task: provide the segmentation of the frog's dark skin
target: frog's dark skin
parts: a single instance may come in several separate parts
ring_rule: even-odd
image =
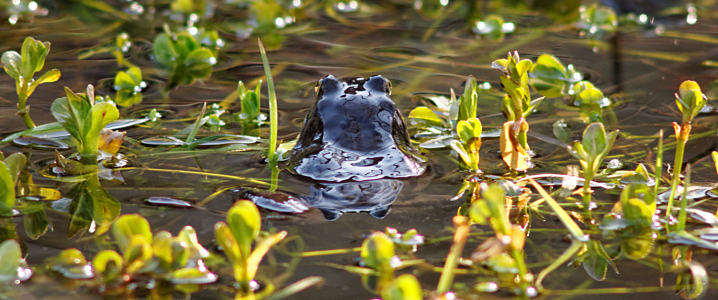
[[[293,214],[308,214],[318,210],[326,220],[335,220],[345,212],[367,212],[375,218],[384,218],[387,214],[405,183],[391,178],[405,178],[421,175],[426,169],[425,160],[411,143],[400,112],[390,98],[390,82],[377,74],[367,79],[357,78],[339,80],[330,74],[317,83],[318,100],[306,117],[304,126],[286,167],[290,172],[320,181],[311,186],[309,195],[296,196],[280,192],[270,192],[249,188],[238,190],[240,198],[253,200],[258,206],[275,212]]]
[[[400,112],[389,97],[391,90],[390,82],[379,75],[372,76],[367,79],[359,78],[344,78],[340,80],[329,74],[317,83],[318,99],[306,117],[304,125],[287,165],[290,172],[317,180],[337,182],[370,180],[384,178],[403,178],[421,175],[426,169],[426,161],[411,143]]]

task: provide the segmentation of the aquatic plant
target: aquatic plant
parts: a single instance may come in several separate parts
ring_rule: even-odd
[[[394,280],[381,290],[381,296],[383,300],[419,300],[423,299],[421,286],[415,276],[410,274],[403,274],[394,279]]]
[[[489,40],[496,41],[501,41],[506,33],[511,33],[515,31],[515,27],[514,23],[509,22],[505,22],[501,16],[497,15],[488,15],[485,19],[481,20],[477,20],[474,27],[471,28],[473,32],[479,35],[486,36]]]
[[[65,87],[66,97],[56,99],[51,106],[51,110],[55,118],[72,137],[76,144],[77,149],[82,162],[86,164],[95,164],[98,152],[98,146],[100,142],[100,133],[105,126],[119,118],[119,112],[115,106],[107,102],[103,102],[95,103],[94,86],[88,85],[87,94],[76,93]]]
[[[267,157],[270,164],[275,165],[279,156],[276,155],[277,147],[278,116],[277,100],[271,71],[264,47],[258,38],[258,44],[260,51],[268,87],[269,106],[270,116],[270,134],[268,154]]]
[[[479,152],[481,145],[482,123],[476,118],[474,117],[467,120],[460,120],[457,126],[457,132],[461,140],[455,140],[451,141],[451,146],[453,150],[457,152],[464,162],[472,172],[478,172],[480,171],[478,167],[480,158]]]
[[[241,79],[238,84],[238,95],[240,102],[241,111],[235,115],[238,121],[242,126],[242,134],[246,134],[248,135],[259,126],[263,124],[267,117],[260,110],[260,92],[262,81],[260,80],[254,91],[247,89]]]
[[[116,90],[115,103],[120,106],[127,107],[140,103],[142,100],[142,89],[148,85],[142,80],[142,71],[137,67],[132,67],[125,71],[119,71],[114,80],[114,89]]]
[[[220,245],[232,264],[235,279],[239,284],[241,293],[245,294],[249,294],[256,289],[256,283],[253,283],[256,274],[260,263],[262,259],[272,246],[278,243],[287,236],[287,232],[283,231],[272,234],[265,234],[260,239],[261,219],[260,214],[256,206],[253,202],[246,200],[241,200],[236,202],[232,208],[227,212],[227,223],[223,222],[219,222],[214,225],[216,242]],[[252,243],[257,241],[256,247],[252,250]]]
[[[33,273],[32,269],[28,268],[25,259],[23,259],[23,255],[19,243],[13,239],[4,240],[0,245],[0,259],[3,263],[0,267],[0,282],[4,283],[24,281],[30,278]]]
[[[28,99],[39,85],[43,83],[49,83],[57,81],[61,75],[59,70],[55,69],[48,71],[36,80],[33,78],[35,73],[43,69],[46,58],[50,50],[50,43],[38,41],[28,36],[23,42],[22,49],[20,54],[15,51],[8,51],[4,52],[0,60],[4,66],[4,71],[15,80],[18,97],[18,110],[17,115],[21,116],[25,124],[28,129],[36,127],[29,114],[29,106],[26,104]]]
[[[27,157],[21,153],[15,153],[6,157],[0,150],[0,216],[12,216],[12,212],[16,199],[16,185],[21,172],[27,161]]]
[[[677,141],[673,167],[673,174],[671,182],[671,191],[666,210],[666,216],[670,216],[672,206],[678,184],[680,180],[684,153],[686,144],[689,139],[691,128],[691,124],[693,120],[703,108],[706,103],[707,99],[696,82],[688,80],[681,83],[679,91],[676,95],[676,104],[682,115],[681,125],[675,122],[673,124],[675,135]]]
[[[559,59],[552,55],[546,54],[542,54],[533,65],[529,71],[531,76],[529,80],[531,87],[542,95],[549,98],[556,97],[560,97],[564,95],[569,95],[569,91],[574,83],[583,80],[582,76],[571,63],[566,67]]]
[[[567,146],[569,153],[579,160],[582,168],[584,177],[583,190],[582,194],[584,207],[587,211],[591,209],[591,194],[590,183],[596,173],[597,174],[605,157],[612,148],[618,134],[618,130],[612,131],[607,135],[603,124],[599,122],[595,122],[588,125],[584,131],[582,141],[575,141],[573,146]]]
[[[520,294],[531,294],[529,287],[533,277],[527,268],[522,254],[526,236],[525,232],[521,227],[510,222],[506,211],[506,203],[504,191],[497,184],[483,185],[480,192],[480,199],[473,201],[469,213],[471,221],[483,225],[490,225],[496,234],[496,238],[489,238],[472,253],[472,260],[492,266],[498,272],[508,272],[517,276],[516,282],[521,288]],[[495,251],[496,247],[504,249],[508,255],[504,255],[504,250]]]
[[[579,29],[581,36],[587,36],[585,37],[600,39],[607,35],[611,35],[616,31],[618,24],[618,19],[615,12],[609,7],[603,6],[598,3],[594,3],[589,6],[583,5],[579,7],[580,19],[573,25]]]
[[[95,55],[110,52],[115,58],[119,67],[125,66],[131,68],[135,66],[124,58],[124,55],[128,53],[132,45],[129,34],[124,32],[117,35],[114,41],[107,42],[83,52],[79,56],[78,54],[78,59],[82,60],[90,57]]]
[[[112,226],[112,232],[122,255],[114,250],[104,250],[99,252],[92,261],[92,266],[95,271],[96,275],[100,275],[105,285],[109,288],[118,288],[127,283],[137,274],[146,274],[159,279],[164,279],[177,284],[204,284],[214,282],[218,277],[205,267],[202,259],[209,257],[209,252],[198,243],[195,230],[189,226],[185,226],[175,238],[167,231],[159,231],[153,237],[149,224],[145,218],[135,214],[121,216]]]
[[[205,78],[211,75],[213,66],[217,61],[216,56],[210,49],[203,46],[201,42],[188,32],[171,33],[167,27],[165,27],[165,32],[160,34],[155,37],[153,51],[154,59],[160,69],[164,70],[169,74],[168,89],[171,89],[181,84],[192,84],[195,80]]]
[[[503,73],[500,78],[501,83],[506,93],[502,101],[502,111],[508,122],[503,124],[500,144],[503,159],[512,171],[524,171],[530,167],[530,156],[526,133],[529,129],[529,125],[525,120],[536,108],[545,97],[531,100],[528,79],[528,74],[533,65],[533,61],[526,59],[520,60],[518,52],[514,52],[513,54],[509,53],[507,59],[501,59],[495,60],[492,64],[493,68],[499,70]]]

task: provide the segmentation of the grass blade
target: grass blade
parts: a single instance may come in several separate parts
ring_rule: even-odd
[[[258,45],[259,47],[267,81],[269,102],[270,120],[270,137],[268,155],[268,160],[271,164],[276,163],[275,156],[277,145],[278,116],[278,111],[274,86],[270,66],[267,59],[266,52],[260,39],[258,39]]]
[[[534,180],[529,178],[529,181],[536,189],[555,213],[559,219],[569,231],[572,235],[575,240],[582,242],[587,242],[588,238],[580,228],[571,218],[566,212],[545,190],[545,189]]]

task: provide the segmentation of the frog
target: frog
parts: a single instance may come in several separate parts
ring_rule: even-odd
[[[412,144],[400,111],[389,97],[391,93],[391,82],[380,75],[375,75],[368,78],[348,77],[339,79],[332,75],[327,75],[316,83],[317,100],[305,117],[304,124],[286,165],[289,172],[319,181],[330,182],[362,181],[389,178],[397,179],[420,176],[425,172],[427,161]]]
[[[421,176],[426,170],[426,160],[412,144],[400,111],[389,97],[391,93],[391,82],[380,75],[375,75],[366,79],[353,77],[339,79],[330,74],[319,80],[316,85],[317,99],[305,118],[303,127],[285,165],[294,178],[284,182],[298,181],[306,184],[308,178],[314,181],[307,195],[296,195],[279,191],[270,192],[257,188],[242,188],[235,191],[238,198],[253,200],[260,208],[283,214],[312,215],[319,211],[325,220],[332,221],[349,212],[368,212],[372,217],[381,219],[388,215],[404,184],[400,179]]]

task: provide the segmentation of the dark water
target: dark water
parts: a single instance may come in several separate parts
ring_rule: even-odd
[[[717,92],[718,69],[703,62],[718,61],[718,21],[711,7],[701,7],[695,25],[669,19],[657,35],[656,26],[626,26],[612,37],[593,41],[581,38],[575,29],[538,12],[496,7],[492,0],[481,13],[498,13],[516,24],[517,31],[498,42],[475,36],[466,27],[459,10],[452,10],[442,22],[416,11],[408,1],[361,4],[364,12],[327,14],[323,9],[309,10],[305,18],[285,28],[281,45],[270,45],[268,55],[274,69],[278,97],[280,139],[291,140],[300,132],[303,118],[315,100],[314,86],[317,79],[331,73],[337,77],[381,75],[393,82],[392,98],[405,116],[420,103],[415,96],[429,93],[447,95],[450,88],[460,91],[467,75],[474,75],[479,82],[489,82],[496,92],[481,95],[478,112],[485,129],[497,128],[505,121],[500,112],[499,73],[489,68],[492,60],[505,57],[507,51],[518,50],[522,57],[534,59],[545,52],[560,58],[564,64],[572,64],[617,104],[604,118],[607,127],[632,135],[655,135],[660,128],[671,133],[671,122],[681,120],[673,96],[683,80],[696,80],[711,100]],[[120,109],[122,117],[132,117],[152,108],[168,112],[167,121],[156,127],[127,128],[127,137],[134,140],[170,134],[189,125],[203,102],[220,103],[236,89],[236,80],[251,81],[264,75],[255,37],[247,39],[223,25],[247,11],[220,2],[213,18],[225,43],[211,78],[172,90],[166,97],[162,91],[166,79],[158,74],[150,57],[152,40],[166,20],[167,5],[158,5],[153,15],[148,4],[136,20],[128,21],[66,1],[48,5],[50,15],[14,25],[0,22],[0,51],[17,50],[26,36],[53,43],[45,69],[60,68],[63,77],[56,83],[41,85],[29,100],[35,124],[54,122],[50,110],[51,101],[64,96],[63,85],[77,92],[94,83],[100,93],[112,95],[112,79],[120,69],[112,56],[105,54],[78,61],[81,51],[111,40],[121,31],[129,32],[134,45],[126,57],[141,68],[148,84],[142,104]],[[364,213],[347,213],[330,222],[316,209],[297,216],[263,211],[263,229],[284,230],[303,239],[306,251],[358,247],[367,234],[391,226],[402,232],[414,227],[430,241],[412,255],[442,267],[451,239],[431,240],[451,236],[451,219],[461,203],[447,200],[457,193],[464,177],[449,150],[435,150],[424,153],[431,163],[428,172],[419,178],[401,180],[402,187],[387,216],[381,220]],[[140,213],[148,218],[154,232],[164,229],[176,234],[185,224],[195,227],[202,245],[215,249],[213,225],[222,219],[237,197],[234,188],[267,186],[213,176],[134,169],[121,172],[125,180],[102,180],[102,184],[121,204],[121,214]],[[622,256],[615,260],[620,274],[609,268],[606,281],[595,281],[580,267],[561,266],[543,281],[547,290],[542,299],[679,299],[671,287],[677,275],[670,272],[672,245],[657,241],[648,257],[638,262]],[[127,139],[122,148],[134,167],[222,174],[253,178],[268,183],[270,175],[257,151],[241,152],[169,152],[165,149],[147,148]],[[44,206],[53,229],[35,241],[26,236],[22,216],[11,219],[28,248],[28,262],[35,267],[64,248],[77,247],[89,258],[104,248],[99,237],[84,231],[68,239],[69,216],[59,203]],[[364,289],[358,275],[316,264],[320,262],[353,265],[359,253],[305,258],[286,284],[311,275],[323,276],[327,282],[319,289],[313,288],[291,297],[295,299],[367,299],[376,297]],[[546,222],[534,216],[526,247],[526,262],[535,275],[570,246],[564,226],[542,206]],[[554,137],[551,124],[564,118],[577,139],[584,127],[577,114],[563,108],[563,99],[547,99],[528,120],[535,135]],[[21,286],[27,299],[94,299],[103,297],[90,290],[73,291],[73,285],[48,279],[39,268],[35,277]],[[718,147],[718,138],[713,134],[688,144],[685,159],[695,164],[692,183],[711,185],[717,178],[708,153]],[[531,136],[528,144],[539,154],[530,173],[563,173],[567,164],[576,164],[562,146]],[[23,129],[21,119],[15,115],[15,86],[10,76],[0,75],[0,135]],[[52,152],[28,149],[12,144],[1,144],[3,153],[30,152],[35,184],[68,192],[70,186],[39,175],[41,164],[52,157]],[[613,152],[632,169],[645,158],[634,153],[656,146],[650,141],[622,136]],[[481,168],[490,174],[502,175],[506,170],[498,155],[498,139],[487,139],[483,142]],[[705,265],[711,279],[711,287],[704,299],[714,299],[718,264],[714,253],[696,248],[693,258]],[[310,195],[312,182],[281,172],[279,190],[298,195]],[[165,207],[147,204],[143,200],[156,195],[182,199],[193,204],[190,208]],[[434,290],[440,273],[414,267],[400,272],[415,272],[425,290]],[[694,135],[715,130],[716,115],[711,112],[700,115],[692,127]],[[487,226],[474,226],[464,257],[493,232]],[[618,198],[618,191],[599,191],[596,197],[606,212]],[[601,240],[609,253],[617,252],[620,238],[604,237],[596,231],[591,236]],[[193,294],[192,299],[216,299],[222,292],[215,287]],[[456,281],[471,286],[477,281],[477,275],[457,275]],[[718,207],[712,199],[698,206],[711,213]],[[223,132],[240,133],[240,126],[233,122]],[[230,113],[239,111],[239,102],[228,102]],[[480,297],[512,297],[504,291]],[[280,262],[290,261],[286,254],[272,254]],[[110,3],[121,10],[130,4],[120,1]],[[634,293],[611,288],[645,288]],[[672,162],[673,151],[667,151],[665,161]],[[228,270],[221,270],[219,276],[231,276]],[[663,273],[657,266],[663,260]]]

